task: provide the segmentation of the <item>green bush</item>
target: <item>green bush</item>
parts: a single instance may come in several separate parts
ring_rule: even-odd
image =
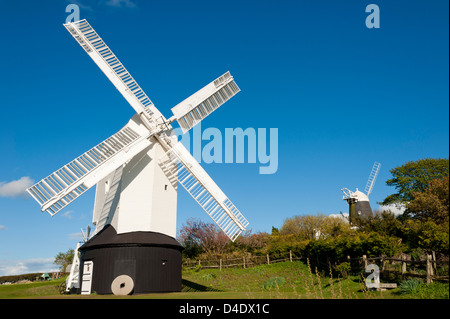
[[[399,290],[401,294],[414,294],[418,292],[420,286],[420,282],[416,279],[407,279],[409,280],[402,281],[399,287]]]
[[[333,269],[337,272],[343,277],[341,278],[347,279],[349,274],[351,270],[351,266],[349,262],[344,262],[334,266],[333,265]]]
[[[378,257],[382,255],[389,257],[391,257],[401,252],[403,247],[401,246],[399,238],[390,236],[384,236],[374,232],[366,233],[362,232],[351,236],[343,236],[335,238],[331,238],[315,240],[310,241],[305,250],[308,256],[316,256],[321,260],[327,260],[338,262],[344,262],[347,260],[347,256],[358,257],[365,255],[369,257]]]
[[[264,285],[264,289],[268,290],[277,288],[281,287],[284,283],[285,281],[284,277],[272,277],[267,280]]]
[[[422,283],[416,279],[410,279],[402,282],[399,287],[400,294],[407,296],[408,298],[419,299],[449,299],[449,284],[441,283],[432,283],[430,284]]]

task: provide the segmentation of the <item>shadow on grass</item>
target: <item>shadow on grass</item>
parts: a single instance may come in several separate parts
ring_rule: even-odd
[[[182,292],[219,292],[223,290],[216,289],[212,287],[205,286],[191,281],[184,279],[182,279]]]

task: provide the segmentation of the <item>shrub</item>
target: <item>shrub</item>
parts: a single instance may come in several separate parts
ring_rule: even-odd
[[[414,294],[418,292],[420,286],[420,282],[416,279],[407,279],[409,280],[402,281],[399,287],[400,293],[403,294]]]
[[[333,266],[333,269],[341,275],[344,279],[348,278],[348,274],[349,274],[351,270],[351,266],[349,262],[344,262],[337,265]]]
[[[268,290],[281,287],[284,283],[285,281],[284,277],[272,277],[267,280],[264,285],[264,289]]]

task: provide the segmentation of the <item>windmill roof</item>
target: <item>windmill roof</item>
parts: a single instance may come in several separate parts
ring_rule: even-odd
[[[80,251],[88,249],[104,247],[125,246],[159,246],[176,248],[182,250],[183,248],[174,238],[161,233],[140,231],[127,233],[118,234],[112,225],[107,225],[97,234],[80,247]]]

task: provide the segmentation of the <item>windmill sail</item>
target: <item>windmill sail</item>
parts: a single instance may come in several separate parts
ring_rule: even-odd
[[[381,166],[381,163],[375,162],[373,166],[372,170],[369,176],[369,178],[366,184],[365,191],[366,195],[369,196],[369,195],[372,191]]]
[[[99,181],[151,144],[148,138],[151,134],[132,120],[126,126],[116,133],[61,168],[27,189],[27,191],[41,206],[41,210],[46,212],[53,216],[62,209],[93,186]]]
[[[154,121],[162,116],[150,99],[115,55],[85,19],[79,21],[65,24],[64,25],[71,34],[105,74],[134,109],[139,114],[143,113],[149,121]]]
[[[206,117],[239,92],[240,90],[230,73],[227,72],[177,105],[171,109],[183,132],[184,133],[188,131]]]
[[[180,142],[178,142],[159,160],[162,167],[167,169],[166,174],[170,177],[176,175],[178,181],[222,230],[233,242],[245,229],[250,224],[229,199]]]

